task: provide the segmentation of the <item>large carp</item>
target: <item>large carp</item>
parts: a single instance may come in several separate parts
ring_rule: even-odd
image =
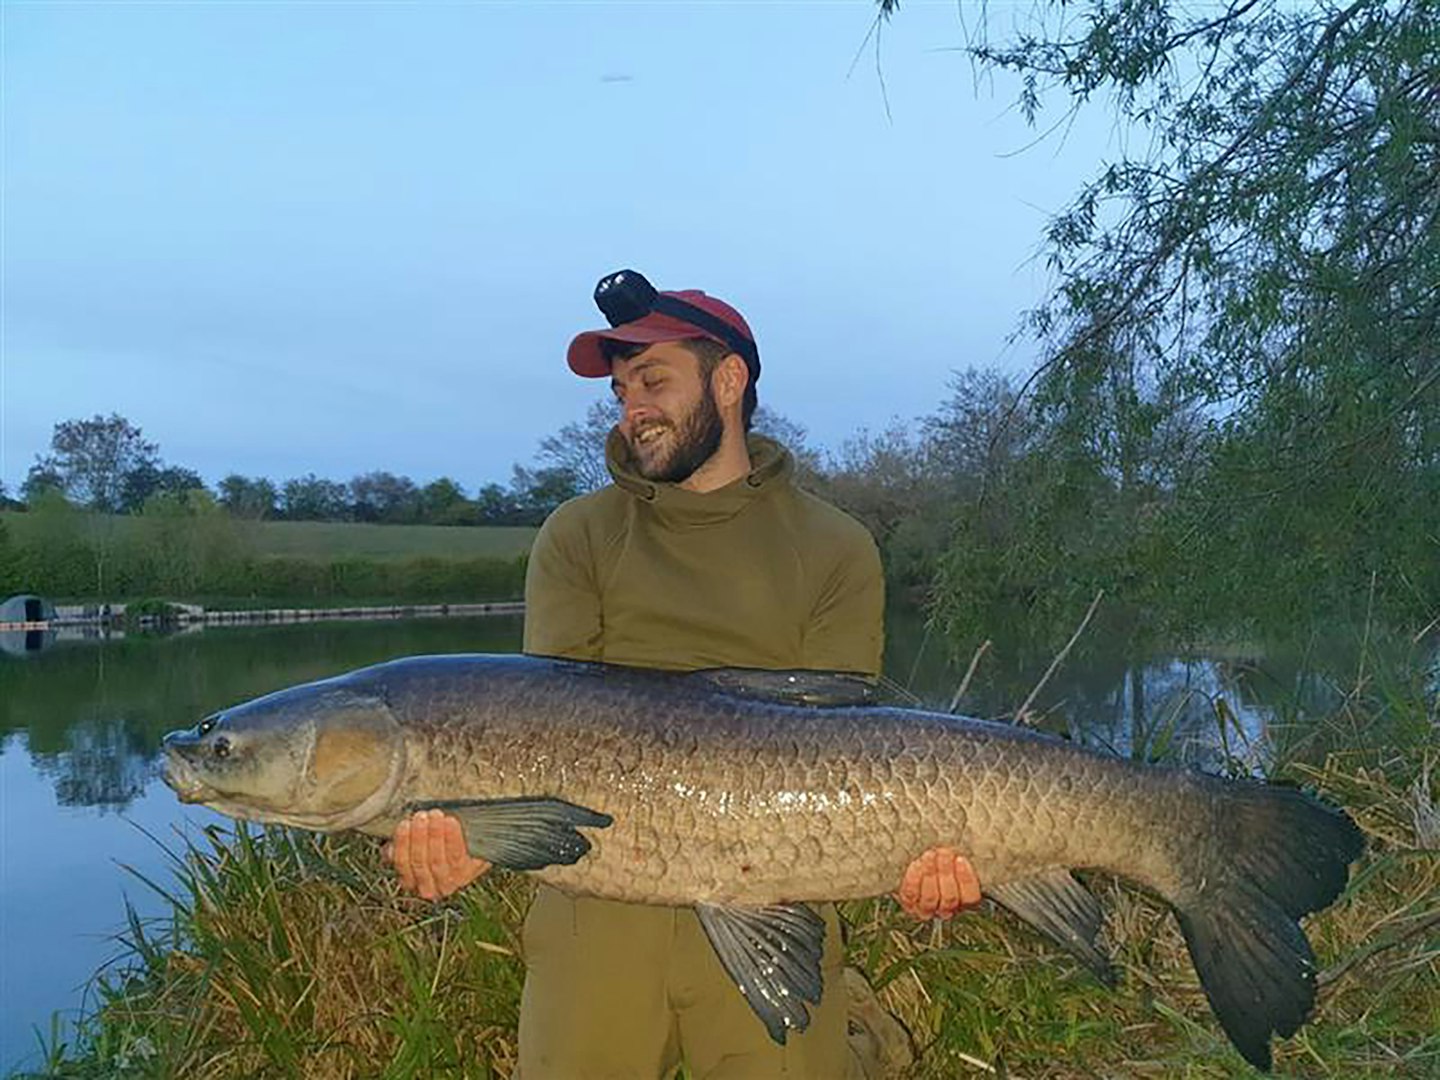
[[[1143,885],[1172,904],[1213,1011],[1240,1052],[1257,1067],[1269,1068],[1271,1036],[1295,1033],[1315,999],[1315,957],[1296,920],[1335,901],[1364,842],[1350,818],[1293,789],[1134,763],[1016,727],[873,703],[857,678],[804,673],[721,671],[685,675],[517,656],[453,655],[401,659],[285,690],[219,712],[165,739],[166,781],[181,797],[234,817],[328,831],[351,829],[388,836],[408,811],[439,806],[459,818],[471,853],[576,894],[695,909],[723,965],[777,1041],[808,1024],[806,1004],[820,1001],[823,923],[803,902],[870,897],[894,890],[910,862],[931,846],[949,845],[970,858],[986,894],[1060,942],[1104,978],[1111,969],[1097,941],[1103,913],[1070,869],[1097,868]]]

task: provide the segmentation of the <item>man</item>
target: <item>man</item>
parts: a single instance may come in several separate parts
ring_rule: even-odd
[[[875,544],[859,523],[794,485],[792,455],[771,440],[748,434],[761,367],[752,331],[736,309],[699,291],[657,293],[637,273],[623,271],[603,279],[595,296],[611,327],[579,334],[569,346],[568,366],[583,377],[608,377],[623,413],[605,448],[614,484],[560,506],[542,526],[531,552],[526,588],[526,653],[670,669],[725,667],[828,670],[880,674],[884,585]],[[695,1080],[779,1076],[836,1080],[850,1073],[840,930],[833,905],[819,906],[826,925],[825,992],[806,1032],[775,1045],[723,969],[692,911],[571,897],[542,885],[525,923],[527,973],[520,1016],[520,1071],[525,1080],[668,1077],[683,1059]],[[453,892],[488,870],[488,864],[468,857],[456,821],[432,811],[400,825],[391,852],[404,886],[432,899]],[[896,896],[915,917],[947,916],[979,900],[979,886],[967,862],[942,848],[912,863]]]

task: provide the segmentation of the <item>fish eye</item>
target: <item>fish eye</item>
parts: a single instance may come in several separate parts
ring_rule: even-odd
[[[197,725],[196,731],[199,736],[204,736],[214,729],[218,722],[216,717],[212,716],[204,719]]]
[[[230,741],[224,736],[220,736],[213,742],[212,749],[212,753],[218,758],[225,758],[229,756],[230,750]]]

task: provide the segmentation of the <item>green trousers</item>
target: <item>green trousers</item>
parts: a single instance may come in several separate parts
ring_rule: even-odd
[[[832,904],[817,908],[826,923],[822,1003],[810,1009],[811,1024],[803,1034],[790,1034],[784,1047],[775,1044],[723,969],[693,911],[570,897],[541,885],[523,928],[523,946],[527,968],[519,1022],[519,1076],[524,1080],[663,1080],[683,1062],[690,1080],[845,1080],[851,1068],[846,1033],[846,996],[841,977],[843,954],[838,918]]]

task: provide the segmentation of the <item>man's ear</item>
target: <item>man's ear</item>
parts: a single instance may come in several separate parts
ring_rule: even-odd
[[[722,407],[739,407],[749,382],[749,372],[745,361],[737,353],[730,353],[721,360],[712,373],[712,391],[718,405]]]

